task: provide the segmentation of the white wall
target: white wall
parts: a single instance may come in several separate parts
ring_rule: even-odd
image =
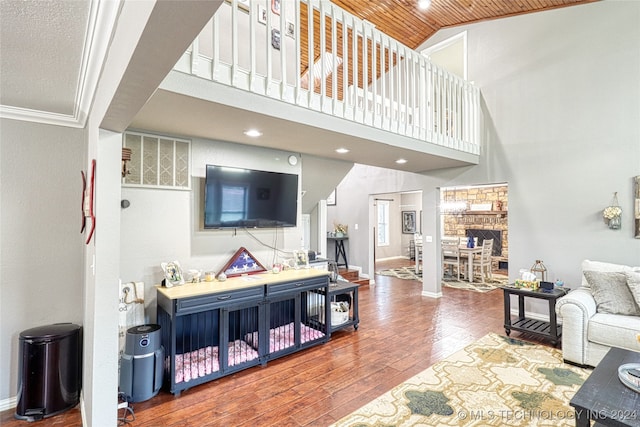
[[[349,239],[345,246],[349,265],[362,267],[362,272],[370,278],[374,278],[373,263],[373,236],[375,224],[375,219],[372,213],[374,200],[369,200],[376,197],[397,199],[390,205],[391,211],[390,225],[391,231],[395,230],[393,249],[376,248],[376,257],[381,258],[400,255],[401,245],[400,197],[392,193],[415,191],[424,188],[425,177],[421,175],[376,167],[356,164],[337,188],[337,201],[336,206],[327,206],[327,226],[329,230],[333,230],[333,222],[349,225]],[[332,255],[333,251],[331,246],[329,250]],[[358,231],[354,228],[358,223]]]
[[[406,211],[411,211],[415,212],[416,222],[416,232],[420,231],[420,212],[422,208],[422,200],[420,190],[415,192],[401,193],[375,194],[371,209],[374,216],[374,221],[371,228],[377,227],[376,223],[377,219],[377,207],[380,201],[388,201],[389,205],[389,244],[385,246],[376,246],[375,251],[375,256],[376,260],[401,257],[409,257],[409,247],[410,243],[414,238],[414,233],[403,233],[402,218],[402,213]]]
[[[209,164],[300,174],[304,161],[292,167],[286,160],[290,153],[232,143],[194,138],[191,145],[192,154],[191,163],[192,191],[164,190],[122,187],[122,198],[130,201],[130,207],[121,211],[121,278],[123,282],[141,281],[145,283],[146,314],[148,321],[155,321],[156,309],[156,292],[154,286],[160,283],[163,277],[160,263],[178,260],[184,270],[191,269],[219,272],[240,247],[244,247],[252,253],[265,268],[270,268],[273,263],[283,257],[291,257],[291,251],[300,249],[302,236],[300,213],[301,198],[298,199],[298,226],[278,229],[237,229],[205,230],[202,226],[205,166]],[[277,251],[268,246],[277,247]]]
[[[366,206],[368,194],[423,188],[424,235],[438,236],[439,223],[435,212],[439,187],[504,182],[509,184],[510,279],[521,268],[529,268],[536,259],[542,259],[549,270],[550,279],[561,278],[574,287],[580,281],[580,261],[590,259],[638,265],[640,258],[640,240],[633,238],[632,177],[640,173],[640,79],[640,3],[607,1],[485,22],[439,32],[428,42],[433,44],[462,31],[468,31],[469,55],[469,77],[482,91],[485,124],[483,132],[484,144],[479,165],[432,172],[421,177],[357,165],[338,187],[339,194],[350,194],[348,202],[337,206],[332,215],[349,224],[366,224],[369,219],[362,207]],[[616,192],[624,213],[622,230],[608,230],[600,214]],[[363,265],[365,272],[371,268],[364,258],[369,237],[365,234],[350,234],[350,262]],[[425,266],[439,265],[435,244],[425,244]],[[425,277],[425,289],[436,289],[437,276]]]
[[[83,237],[80,233],[81,219],[81,171],[84,167],[84,131],[5,119],[0,119],[0,181],[1,185],[0,228],[0,401],[15,397],[17,390],[19,334],[25,329],[60,322],[82,324],[83,278]]]

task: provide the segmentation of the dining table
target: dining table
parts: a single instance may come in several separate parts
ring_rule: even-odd
[[[465,245],[460,245],[459,250],[460,256],[467,256],[467,275],[469,283],[473,283],[473,262],[475,254],[481,254],[482,250],[482,246],[477,246],[470,248]]]

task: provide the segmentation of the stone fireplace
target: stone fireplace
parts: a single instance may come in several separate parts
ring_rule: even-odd
[[[455,213],[442,213],[442,218],[445,236],[459,237],[464,238],[471,232],[473,237],[478,237],[479,242],[485,239],[494,238],[493,255],[494,261],[499,269],[506,269],[508,256],[508,185],[497,185],[493,186],[486,186],[450,189],[445,189],[442,194],[442,201],[466,201],[467,210]],[[473,209],[478,204],[492,207],[487,210],[478,211]]]

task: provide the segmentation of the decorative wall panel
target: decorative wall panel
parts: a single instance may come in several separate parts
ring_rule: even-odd
[[[132,149],[131,158],[127,167],[130,173],[122,179],[123,185],[128,186],[190,190],[190,141],[134,132],[125,132],[123,139],[123,147]]]

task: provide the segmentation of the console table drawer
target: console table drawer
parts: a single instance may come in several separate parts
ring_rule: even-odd
[[[272,296],[306,290],[313,289],[326,286],[328,282],[328,276],[313,278],[299,281],[295,281],[277,284],[267,285],[266,292],[267,296]]]
[[[180,299],[176,301],[176,314],[185,314],[218,308],[252,300],[262,300],[264,296],[264,286],[257,286],[252,288],[203,296]]]

